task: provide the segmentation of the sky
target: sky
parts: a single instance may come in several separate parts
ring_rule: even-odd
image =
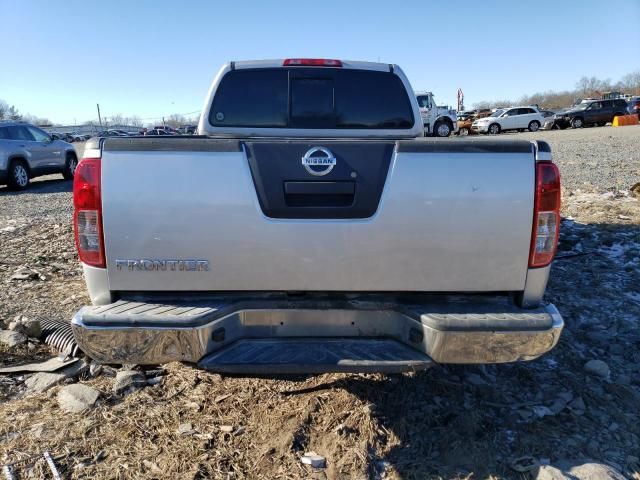
[[[623,75],[640,69],[640,0],[532,0],[433,1],[391,0],[252,1],[76,0],[53,2],[42,0],[0,0],[0,98],[24,112],[64,124],[96,119],[96,103],[100,104],[103,117],[136,115],[151,123],[172,113],[189,114],[200,110],[213,76],[225,61],[236,60],[299,57],[378,61],[398,64],[405,72],[415,90],[433,90],[438,103],[455,106],[457,88],[463,88],[466,106],[483,100],[514,99],[540,91],[572,89],[582,75],[618,81]]]

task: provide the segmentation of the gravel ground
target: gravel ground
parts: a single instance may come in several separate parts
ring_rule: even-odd
[[[560,309],[567,326],[557,348],[536,361],[514,364],[482,366],[438,366],[415,375],[323,375],[273,378],[223,377],[173,363],[158,371],[137,369],[150,385],[129,394],[113,393],[115,369],[80,373],[79,381],[100,393],[96,406],[81,414],[63,413],[56,397],[66,386],[56,386],[44,393],[25,394],[27,375],[0,375],[0,463],[20,461],[21,478],[45,478],[45,463],[30,458],[49,449],[66,478],[257,478],[504,479],[572,480],[579,479],[640,479],[640,200],[630,189],[639,180],[640,127],[604,128],[501,135],[496,138],[538,138],[550,142],[563,175],[563,219],[559,249],[545,298]],[[54,176],[37,179],[28,192],[16,194],[0,187],[0,325],[19,315],[67,319],[88,300],[74,250],[70,221],[70,184]],[[15,348],[0,347],[0,364],[16,364],[52,355],[48,347],[33,342]],[[300,456],[311,449],[326,458],[326,469],[314,469],[301,463]]]
[[[517,133],[509,133],[496,136],[482,136],[489,139],[507,140],[515,138],[522,139],[547,141],[551,146],[554,160],[560,168],[564,189],[572,191],[579,189],[595,190],[600,192],[620,190],[628,190],[640,181],[640,125],[636,126],[618,127],[609,126],[588,128]]]

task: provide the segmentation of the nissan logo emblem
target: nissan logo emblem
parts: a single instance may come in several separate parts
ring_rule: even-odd
[[[302,158],[302,164],[308,173],[315,176],[324,176],[331,172],[336,164],[336,158],[331,151],[324,147],[316,146],[307,151]]]

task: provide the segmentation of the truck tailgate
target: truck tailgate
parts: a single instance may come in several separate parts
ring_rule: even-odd
[[[450,141],[310,140],[246,141],[178,138],[165,140],[107,139],[102,154],[102,185],[103,219],[109,288],[114,291],[369,291],[479,292],[523,290],[526,278],[531,237],[535,173],[533,147],[530,142]],[[312,175],[300,160],[315,145],[328,149],[336,158],[335,167],[324,176]],[[208,268],[189,268],[195,264],[170,261],[208,261]]]

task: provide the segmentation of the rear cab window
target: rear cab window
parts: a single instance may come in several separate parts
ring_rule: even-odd
[[[210,110],[209,121],[213,127],[289,128],[298,129],[411,129],[415,121],[411,102],[402,80],[392,72],[333,68],[316,68],[294,67],[289,68],[241,69],[228,72],[219,84]]]

